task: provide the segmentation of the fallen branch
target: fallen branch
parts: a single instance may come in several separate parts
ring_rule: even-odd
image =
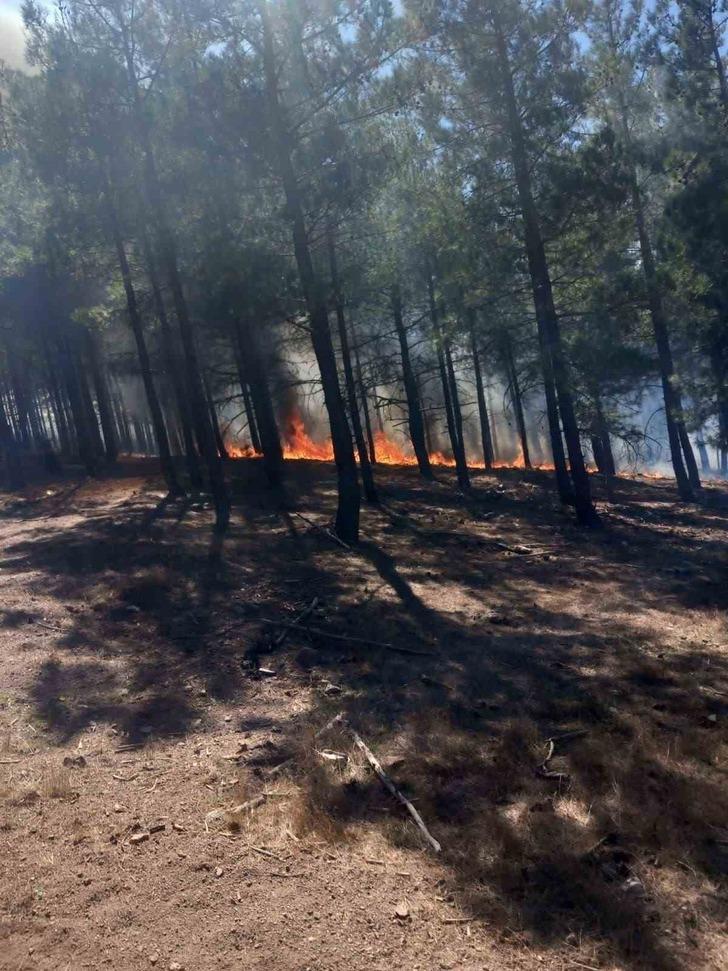
[[[412,804],[397,787],[385,771],[371,750],[357,733],[349,726],[349,731],[355,744],[362,752],[378,777],[389,793],[405,807],[431,847],[437,852],[441,852],[441,844],[432,836],[419,813]]]
[[[334,542],[351,553],[352,547],[339,538],[335,533],[328,528],[309,519],[303,515],[294,511],[293,514],[299,518],[312,528],[323,532]]]
[[[441,852],[441,845],[430,833],[420,815],[413,805],[399,790],[383,768],[373,753],[356,731],[351,728],[342,711],[316,732],[316,739],[335,727],[340,726],[348,731],[357,747],[362,751],[369,763],[384,786],[407,810],[435,852]]]
[[[290,623],[290,627],[286,628],[278,634],[274,641],[274,645],[278,647],[282,645],[288,635],[288,631],[297,627],[314,611],[319,602],[318,597],[314,597],[310,604]]]
[[[300,626],[299,624],[265,618],[258,618],[260,623],[282,627],[299,629],[304,632],[326,637],[330,639],[345,642],[365,644],[378,647],[395,652],[416,656],[435,657],[434,653],[405,647],[375,640],[371,638],[337,634],[318,628],[307,626]]]

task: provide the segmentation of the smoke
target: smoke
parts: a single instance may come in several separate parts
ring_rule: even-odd
[[[13,0],[0,0],[0,62],[4,62],[7,67],[28,72],[32,71],[25,59],[25,43],[22,19],[18,3]]]

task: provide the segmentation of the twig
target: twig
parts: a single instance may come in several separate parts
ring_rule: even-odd
[[[113,778],[119,781],[127,782],[132,781],[138,777],[139,773],[138,772],[130,776],[123,776],[119,774],[113,774]]]
[[[267,778],[272,778],[289,766],[293,763],[294,759],[293,758],[289,758],[274,766],[269,769],[265,770],[265,774]]]
[[[557,742],[584,736],[590,733],[588,729],[574,729],[576,730],[569,731],[559,735],[550,737],[547,741],[553,742]]]
[[[335,716],[315,733],[314,738],[318,739],[326,733],[336,727],[345,723],[345,716],[343,712],[340,712]]]
[[[278,634],[274,641],[274,646],[279,647],[283,643],[288,635],[288,631],[295,628],[314,611],[319,602],[318,597],[314,597],[310,603],[286,628]]]
[[[379,779],[392,796],[398,800],[407,810],[426,839],[435,852],[441,852],[441,845],[430,833],[420,815],[412,804],[397,787],[385,771],[371,750],[357,733],[350,727],[348,728],[355,744],[363,753]]]
[[[556,742],[579,737],[589,734],[587,729],[577,729],[557,736],[553,736],[547,739],[548,748],[546,757],[537,769],[537,773],[543,778],[556,779],[567,779],[569,774],[562,772],[557,772],[549,770],[548,765],[554,755]]]
[[[12,758],[10,759],[0,759],[0,764],[14,764],[22,762],[25,759],[19,758]]]
[[[305,522],[312,528],[320,530],[326,534],[329,538],[344,549],[350,552],[352,551],[352,547],[347,544],[342,540],[332,531],[328,528],[311,520],[299,513],[294,511],[293,514]]]
[[[522,546],[511,546],[503,541],[495,540],[494,541],[490,541],[496,548],[519,555],[533,555],[536,551],[530,548]]]
[[[246,846],[252,850],[260,854],[274,859],[280,862],[285,862],[284,858],[281,857],[271,851],[268,850],[250,843],[246,843]]]
[[[405,647],[375,640],[371,638],[365,638],[347,635],[335,634],[322,629],[308,626],[299,627],[298,624],[266,618],[258,618],[259,622],[265,624],[299,629],[304,632],[326,637],[330,639],[344,642],[359,643],[378,647],[395,652],[411,655],[430,657],[436,657],[433,653]]]
[[[443,924],[460,924],[473,922],[472,921],[476,918],[468,917],[448,917],[440,919]]]
[[[209,832],[209,823],[213,821],[227,817],[232,817],[241,816],[246,812],[251,811],[266,802],[267,798],[267,794],[263,793],[243,803],[228,809],[220,809],[211,811],[206,815],[204,823],[206,832]]]

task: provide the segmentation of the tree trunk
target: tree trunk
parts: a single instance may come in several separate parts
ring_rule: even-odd
[[[72,349],[67,333],[63,332],[59,338],[60,350],[60,356],[63,378],[72,416],[79,456],[88,474],[93,477],[98,474],[98,457],[94,448],[92,435],[89,425],[89,415],[84,405],[78,381],[77,369],[74,362]]]
[[[651,242],[647,228],[641,190],[639,186],[632,150],[632,141],[629,127],[627,107],[623,91],[618,86],[617,96],[622,134],[629,158],[629,178],[633,212],[640,250],[649,308],[657,351],[664,400],[666,423],[672,463],[679,495],[685,502],[694,499],[693,489],[683,459],[680,426],[682,419],[682,405],[680,388],[675,372],[666,317],[664,310]],[[613,50],[618,51],[612,21],[609,17],[608,26],[610,40]]]
[[[495,420],[493,407],[489,389],[486,387],[485,392],[485,396],[488,414],[493,417],[491,428],[494,462],[497,462],[500,454],[497,425]]]
[[[544,374],[546,380],[552,372],[568,455],[576,513],[580,524],[595,527],[602,524],[592,502],[589,478],[584,461],[579,432],[572,399],[570,378],[562,346],[559,322],[554,303],[551,280],[538,215],[533,196],[530,171],[522,119],[517,101],[507,46],[496,7],[492,4],[491,9],[511,146],[511,152],[524,228],[526,252],[531,280],[534,304],[542,349],[542,362],[546,367]],[[550,407],[549,418],[555,465],[558,460],[558,443],[560,430],[551,424],[556,416]]]
[[[329,326],[328,313],[321,285],[314,268],[309,247],[303,209],[293,166],[290,140],[278,94],[273,36],[265,3],[261,3],[260,10],[264,33],[264,66],[269,118],[276,145],[276,159],[286,198],[288,214],[291,221],[294,249],[298,271],[310,321],[312,343],[321,376],[325,404],[328,414],[338,481],[338,504],[336,518],[336,533],[344,541],[352,544],[358,542],[359,529],[360,495],[356,464],[343,401],[339,385],[337,364]]]
[[[599,468],[606,476],[614,476],[616,473],[616,465],[613,453],[609,430],[604,413],[600,397],[597,393],[595,396],[595,405],[597,429],[596,429],[601,448],[603,459],[604,469]]]
[[[432,472],[425,435],[425,427],[419,397],[417,384],[412,366],[408,341],[403,318],[401,295],[398,282],[391,289],[391,305],[394,323],[399,343],[404,386],[408,409],[408,425],[410,437],[417,461],[420,474],[427,479],[432,479]]]
[[[70,455],[72,447],[64,406],[61,396],[59,384],[50,352],[46,343],[44,350],[49,396],[59,440],[59,447],[62,455]]]
[[[160,404],[154,384],[141,316],[139,311],[127,256],[119,225],[115,206],[111,194],[110,184],[106,180],[106,206],[109,222],[125,293],[129,320],[136,346],[141,375],[154,430],[161,468],[170,494],[177,495],[182,493],[171,454],[167,433]]]
[[[453,362],[450,342],[448,338],[444,337],[444,349],[446,368],[450,385],[453,420],[457,441],[456,468],[460,487],[466,489],[470,488],[470,484],[465,447],[463,423],[459,392]]]
[[[246,420],[251,441],[252,448],[255,454],[262,454],[262,449],[253,407],[249,386],[245,381],[241,381],[241,391]]]
[[[113,465],[118,459],[118,442],[115,428],[107,378],[103,368],[103,364],[95,336],[87,331],[87,344],[97,403],[103,434],[106,459]]]
[[[453,405],[452,395],[454,378],[451,360],[449,370],[446,363],[445,352],[445,343],[440,325],[439,316],[435,295],[432,271],[428,268],[426,272],[426,280],[428,293],[429,307],[435,342],[439,373],[441,381],[446,417],[446,421],[451,448],[456,464],[456,471],[459,487],[464,491],[469,490],[470,486],[469,476],[464,454],[463,444],[460,437]],[[460,432],[463,424],[460,417]]]
[[[217,449],[220,458],[224,461],[229,459],[229,455],[226,448],[220,427],[219,420],[217,413],[208,378],[203,369],[201,374],[202,378],[204,391],[214,435]]]
[[[236,324],[235,339],[237,344],[239,368],[243,369],[241,373],[241,384],[248,383],[252,400],[251,416],[253,411],[259,439],[258,446],[263,455],[264,469],[269,483],[273,486],[278,485],[282,479],[284,468],[283,450],[267,377],[267,368],[260,347],[256,329],[249,321],[238,318]]]
[[[177,351],[158,276],[156,264],[146,225],[142,223],[141,238],[147,272],[151,286],[156,315],[160,324],[165,364],[174,393],[179,423],[183,441],[186,466],[192,490],[199,491],[203,486],[203,479],[193,432],[192,423],[183,373],[179,363]]]
[[[117,393],[113,397],[116,413],[119,438],[122,451],[127,454],[133,452],[133,446],[129,420],[120,391],[117,384]]]
[[[360,418],[346,322],[337,265],[334,235],[330,224],[327,228],[327,243],[332,287],[344,375],[344,379],[353,433],[359,459],[359,466],[366,500],[371,503],[378,503],[378,497]]]
[[[369,454],[369,458],[372,465],[376,465],[376,451],[366,390],[363,378],[362,369],[358,347],[356,344],[356,335],[352,334],[355,342],[354,351],[357,383],[363,411]]]
[[[678,424],[678,429],[681,447],[684,459],[689,481],[694,490],[700,490],[701,486],[699,471],[690,439],[684,421],[680,420]]]
[[[649,305],[658,358],[665,410],[666,423],[672,463],[679,495],[685,502],[694,499],[693,488],[683,460],[682,441],[682,407],[681,396],[675,372],[666,320],[659,288],[652,249],[645,221],[641,195],[636,175],[632,169],[631,176],[631,193]]]
[[[532,466],[530,455],[520,384],[513,354],[510,336],[504,332],[503,337],[503,351],[511,400],[513,407],[523,460],[524,468],[530,470]]]
[[[471,350],[476,387],[476,393],[481,434],[481,440],[484,463],[486,470],[491,470],[494,462],[494,456],[489,417],[485,395],[478,348],[475,334],[474,313],[470,311],[470,330]]]
[[[704,439],[703,440],[702,436],[697,438],[697,447],[700,458],[701,466],[703,472],[708,473],[712,472],[708,453]]]
[[[184,355],[191,413],[208,473],[216,519],[215,527],[219,531],[224,531],[230,520],[230,502],[222,465],[206,406],[189,312],[180,277],[175,239],[167,221],[145,109],[141,95],[128,31],[122,17],[120,21],[120,30],[126,64],[127,78],[143,160],[144,184],[154,226],[159,256],[166,275],[178,324]]]
[[[20,488],[25,485],[25,481],[19,452],[4,405],[2,395],[0,395],[0,473],[4,473],[3,477],[9,488],[13,489]]]

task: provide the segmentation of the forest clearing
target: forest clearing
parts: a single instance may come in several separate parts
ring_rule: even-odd
[[[723,971],[728,965],[728,0],[0,0],[0,971],[395,971]]]

